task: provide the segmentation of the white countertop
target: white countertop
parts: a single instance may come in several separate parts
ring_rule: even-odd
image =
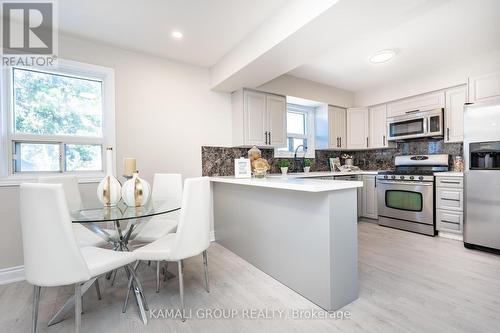
[[[226,183],[240,185],[263,187],[270,188],[309,192],[321,192],[334,191],[355,188],[362,187],[363,183],[359,181],[324,180],[320,179],[309,179],[294,177],[273,177],[273,176],[262,179],[252,178],[236,178],[233,176],[229,176],[225,177],[210,177],[211,182]]]
[[[440,176],[445,177],[443,176],[450,177],[463,177],[463,172],[457,172],[449,171],[447,172],[438,172],[434,173],[434,176]]]
[[[298,173],[291,173],[287,174],[287,178],[305,178],[326,177],[335,176],[358,175],[377,175],[379,171],[361,171],[341,172],[322,171],[320,172],[312,172],[306,173],[302,172]],[[277,177],[282,177],[282,175],[280,174],[270,174],[266,177],[276,178]]]

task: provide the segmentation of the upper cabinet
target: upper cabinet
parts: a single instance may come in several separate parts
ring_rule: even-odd
[[[445,91],[446,100],[445,115],[445,127],[444,138],[445,142],[462,142],[463,140],[464,125],[463,120],[464,110],[464,106],[467,100],[467,86],[465,85],[450,89]]]
[[[286,97],[282,96],[244,89],[233,93],[232,98],[233,118],[232,116],[233,130],[233,144],[236,146],[248,146],[252,145],[274,147],[282,147],[286,145]]]
[[[369,148],[369,112],[368,108],[350,108],[347,112],[347,149],[364,149]]]
[[[500,71],[473,77],[469,77],[469,102],[473,103],[500,97]]]
[[[328,106],[328,148],[336,149],[347,148],[347,133],[346,126],[347,118],[346,109],[338,107],[332,106]]]
[[[286,125],[286,99],[284,96],[280,96],[271,94],[267,94],[266,97],[267,122],[268,126],[267,128],[268,134],[268,144],[274,147],[286,147],[286,134],[287,130]]]
[[[423,111],[430,110],[438,108],[445,108],[445,95],[443,91],[439,91],[425,94],[393,102],[387,104],[387,116],[392,117],[402,115],[416,111]]]
[[[394,143],[389,143],[387,139],[387,105],[383,104],[369,108],[369,144],[370,148],[384,148],[393,147]]]

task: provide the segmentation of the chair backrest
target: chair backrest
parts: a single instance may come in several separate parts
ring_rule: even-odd
[[[62,184],[68,207],[71,211],[79,209],[81,206],[82,201],[77,178],[74,176],[50,176],[48,177],[42,177],[38,178],[38,182],[41,183]]]
[[[20,212],[24,257],[24,263],[26,278],[29,283],[39,286],[55,286],[71,284],[86,281],[92,277],[77,245],[62,185],[55,184],[25,183],[20,185]]]
[[[210,203],[210,185],[208,177],[201,177],[197,178],[185,179],[184,189],[176,236],[175,244],[171,254],[174,259],[182,259],[197,255],[208,248],[210,244],[210,239],[209,234],[210,230],[210,216],[211,212]]]
[[[154,200],[169,199],[171,200],[174,199],[178,201],[174,204],[181,204],[182,198],[182,174],[166,174],[158,173],[154,175],[152,193],[152,197]]]

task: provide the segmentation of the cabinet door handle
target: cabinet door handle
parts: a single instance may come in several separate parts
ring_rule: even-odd
[[[441,200],[449,201],[453,201],[458,202],[461,200],[457,199],[445,198],[441,198]]]
[[[369,139],[370,138],[366,137],[366,143],[367,149],[369,146]]]
[[[342,137],[339,137],[340,144],[339,145],[340,149],[342,146]]]
[[[265,131],[265,142],[266,146],[268,144],[267,133],[269,132]]]
[[[268,142],[270,142],[267,144],[271,145],[271,132],[270,131],[268,132],[269,138]]]
[[[450,130],[451,129],[447,128],[447,141],[451,140],[450,139]]]
[[[337,140],[337,144],[336,146],[338,149],[339,145],[339,137],[337,137],[336,140]]]
[[[386,135],[383,135],[383,145],[385,148],[386,144]]]
[[[404,112],[407,114],[409,114],[419,112],[421,111],[418,109],[414,110]]]
[[[441,222],[450,223],[455,224],[459,224],[459,222],[456,222],[447,220],[441,219]]]
[[[457,181],[448,181],[442,180],[439,182],[449,184],[457,184],[457,185],[461,183]]]

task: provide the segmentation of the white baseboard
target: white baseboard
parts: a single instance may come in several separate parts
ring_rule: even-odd
[[[210,240],[211,242],[215,241],[215,234],[213,230],[211,231],[210,232]]]
[[[438,236],[445,238],[451,239],[459,241],[463,241],[463,235],[460,234],[450,233],[439,231]]]
[[[0,270],[0,285],[7,284],[11,283],[25,280],[24,266],[15,266],[17,267],[12,267],[1,269]]]

